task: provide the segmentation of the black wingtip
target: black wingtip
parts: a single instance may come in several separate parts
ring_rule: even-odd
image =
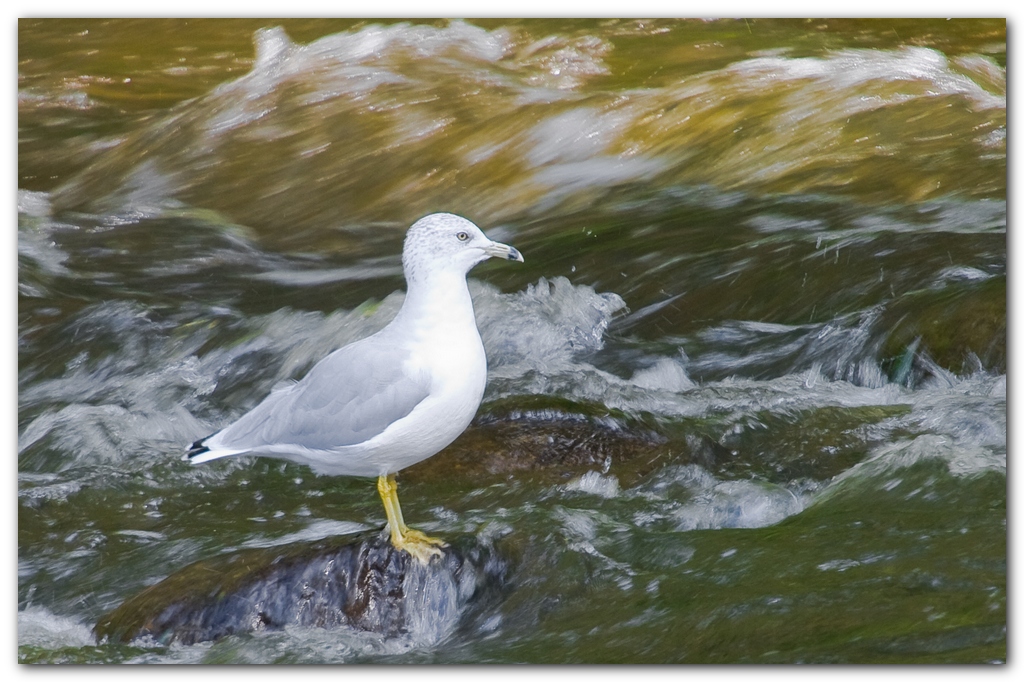
[[[210,449],[203,443],[210,437],[208,436],[192,443],[185,455],[185,459],[190,459],[201,454],[208,452]]]

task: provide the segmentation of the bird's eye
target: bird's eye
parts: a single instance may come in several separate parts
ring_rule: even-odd
[[[459,232],[456,236],[458,240],[463,242],[467,241],[469,237],[468,233],[464,232]]]

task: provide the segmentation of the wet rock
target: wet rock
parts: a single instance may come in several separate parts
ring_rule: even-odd
[[[539,395],[513,397],[484,405],[471,426],[458,440],[441,453],[402,472],[400,480],[423,482],[451,479],[454,475],[479,485],[493,479],[528,473],[562,479],[589,470],[611,471],[630,480],[635,470],[640,473],[650,470],[646,464],[662,458],[667,440],[653,423],[597,404]]]
[[[893,381],[913,384],[929,371],[920,361],[921,353],[927,353],[937,365],[955,373],[971,372],[971,354],[976,355],[983,368],[1000,373],[1006,372],[1007,302],[1006,277],[994,277],[980,283],[972,282],[919,292],[905,297],[886,311],[881,321],[889,333],[882,353],[884,366]]]
[[[186,644],[215,640],[227,635],[264,630],[278,630],[287,626],[346,627],[391,638],[406,636],[425,643],[440,641],[453,631],[470,603],[479,606],[502,591],[509,564],[490,549],[468,538],[456,539],[426,566],[392,547],[386,532],[374,532],[264,549],[245,550],[190,565],[124,602],[121,606],[101,618],[94,629],[97,639],[124,642],[148,636],[163,644],[174,642]]]
[[[729,479],[755,479],[778,483],[798,479],[825,481],[863,460],[875,444],[870,435],[871,425],[907,414],[909,405],[843,407],[831,406],[785,413],[758,412],[739,419],[693,418],[658,420],[646,415],[632,415],[597,404],[544,396],[516,396],[484,405],[476,420],[458,440],[441,453],[400,473],[400,481],[437,484],[457,479],[478,487],[513,477],[555,482],[595,471],[615,476],[621,486],[629,488],[667,464],[695,464],[717,476]]]
[[[790,413],[763,412],[749,415],[730,425],[727,432],[714,442],[715,453],[728,452],[733,456],[718,456],[709,464],[697,461],[718,476],[743,479],[752,478],[781,484],[798,479],[827,480],[852,467],[867,457],[872,448],[885,440],[887,432],[883,429],[873,436],[871,426],[889,419],[898,418],[910,412],[910,405],[889,405],[846,407],[830,406]]]

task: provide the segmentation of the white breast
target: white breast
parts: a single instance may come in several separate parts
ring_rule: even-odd
[[[470,424],[480,404],[486,384],[486,359],[481,341],[474,324],[471,335],[465,332],[436,341],[423,343],[408,361],[408,372],[426,372],[431,378],[431,394],[405,419],[393,426],[402,433],[388,434],[404,445],[400,451],[390,451],[386,458],[390,469],[383,473],[392,473],[434,455],[455,440]]]
[[[451,288],[412,308],[407,304],[393,323],[394,331],[404,339],[411,353],[403,367],[404,374],[422,377],[430,386],[430,393],[409,415],[393,424],[376,437],[357,446],[338,449],[336,461],[344,461],[347,475],[377,476],[396,472],[434,455],[454,441],[472,421],[480,404],[486,384],[486,359],[465,280],[454,281]],[[333,474],[331,461],[314,466],[321,473]]]

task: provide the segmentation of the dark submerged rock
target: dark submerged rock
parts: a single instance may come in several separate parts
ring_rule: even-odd
[[[847,407],[829,406],[793,412],[763,412],[749,415],[732,424],[715,442],[703,436],[703,450],[712,452],[709,463],[697,462],[720,476],[731,478],[754,478],[782,484],[798,479],[827,480],[863,461],[874,447],[885,441],[886,435],[872,436],[869,426],[905,415],[912,410],[907,404],[888,405]]]
[[[524,475],[562,479],[591,470],[610,471],[631,481],[651,470],[654,462],[664,456],[667,441],[652,418],[627,414],[596,403],[570,400],[551,396],[532,395],[511,397],[485,404],[471,426],[451,445],[439,454],[401,472],[399,480],[418,483],[442,481],[455,477],[478,484]]]
[[[894,382],[913,385],[931,371],[920,362],[920,355],[925,352],[938,366],[955,373],[970,373],[973,369],[969,356],[974,355],[983,368],[996,373],[1005,373],[1007,364],[1007,298],[1005,277],[994,277],[981,283],[970,282],[932,290],[925,290],[905,296],[887,309],[880,322],[887,335],[882,351],[882,365]]]
[[[911,408],[907,405],[845,407],[831,406],[779,413],[762,412],[737,419],[730,415],[714,415],[660,420],[649,414],[629,414],[594,403],[543,396],[515,396],[485,404],[467,432],[441,453],[399,473],[400,483],[447,485],[454,479],[465,485],[483,486],[506,480],[528,478],[534,481],[552,483],[596,470],[615,477],[625,489],[636,485],[666,465],[697,465],[726,480],[754,478],[780,484],[796,479],[827,480],[863,460],[876,443],[868,434],[870,425],[905,415]]]
[[[386,531],[339,537],[266,549],[246,550],[194,563],[124,602],[120,607],[102,617],[93,630],[98,640],[126,642],[149,635],[162,644],[177,642],[188,644],[213,640],[232,634],[281,629],[289,625],[331,628],[345,627],[379,634],[387,638],[410,636],[420,641],[440,641],[455,629],[467,604],[485,602],[488,595],[497,595],[505,582],[509,565],[491,549],[465,537],[443,548],[443,555],[424,566],[404,552],[394,550]]]

